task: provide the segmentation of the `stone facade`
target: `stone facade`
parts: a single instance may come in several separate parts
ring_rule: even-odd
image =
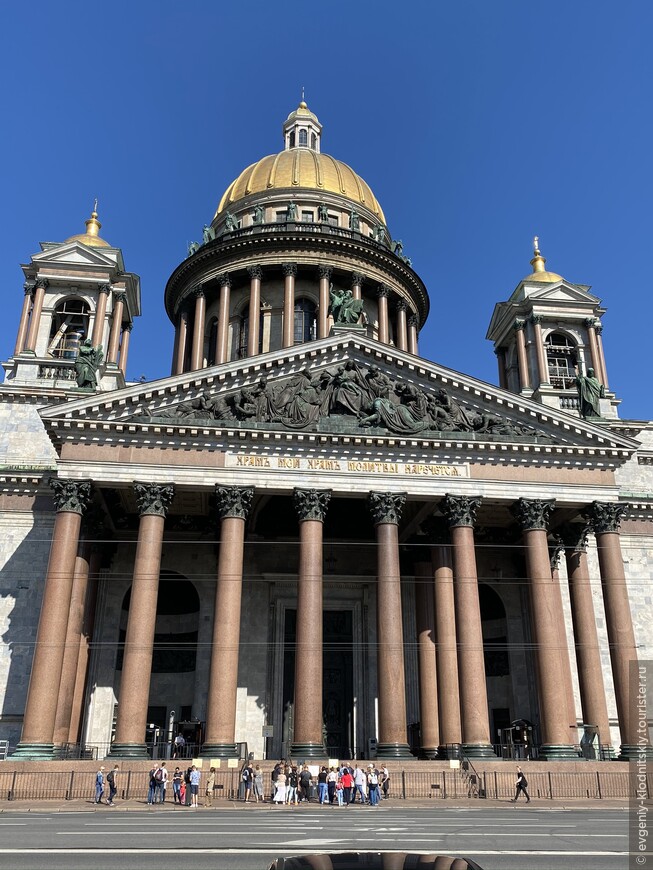
[[[70,743],[120,757],[145,758],[155,734],[184,733],[193,752],[233,759],[241,742],[256,756],[354,757],[450,754],[458,747],[483,760],[513,749],[514,730],[524,729],[544,759],[575,758],[597,669],[603,673],[605,722],[599,743],[630,758],[635,742],[623,709],[625,665],[652,645],[653,424],[617,420],[618,398],[604,386],[597,416],[581,417],[563,362],[573,357],[585,371],[591,361],[607,383],[598,322],[604,310],[587,289],[546,271],[537,249],[531,274],[495,312],[489,332],[500,360],[498,389],[417,356],[417,334],[428,313],[428,292],[390,233],[372,192],[341,170],[342,190],[317,189],[300,173],[305,153],[281,159],[271,188],[258,192],[256,177],[229,187],[203,240],[175,270],[165,290],[165,307],[176,328],[172,375],[154,384],[125,384],[124,374],[133,318],[140,313],[139,277],[124,271],[121,252],[99,239],[96,213],[86,234],[44,247],[25,268],[28,283],[15,354],[5,363],[6,383],[0,389],[0,734],[25,758],[51,758],[62,750],[49,723],[63,724]],[[577,664],[578,607],[572,593],[581,580],[561,557],[550,561],[568,522],[580,528],[597,503],[621,518],[621,527],[589,534],[586,568],[599,645],[588,664]],[[75,360],[55,355],[61,302],[71,292],[104,353],[95,387],[75,385]],[[329,291],[344,297],[349,289],[366,314],[356,323],[337,322]],[[623,573],[630,603],[624,636],[615,640],[606,596],[618,604]],[[42,724],[35,713],[47,679],[57,693]],[[320,155],[320,122],[309,112],[314,154]],[[286,163],[300,169],[295,190],[280,173]],[[49,599],[58,609],[56,625],[44,606]],[[434,673],[448,681],[446,693],[435,685]],[[436,635],[437,620],[455,652]],[[292,200],[298,213],[277,215]],[[78,498],[57,498],[63,485]],[[449,674],[437,669],[448,654]]]

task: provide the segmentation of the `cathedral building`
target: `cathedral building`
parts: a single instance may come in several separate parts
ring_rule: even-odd
[[[147,759],[151,739],[183,734],[196,755],[236,759],[240,743],[258,758],[446,758],[459,753],[490,760],[519,744],[524,755],[553,761],[578,758],[579,744],[596,758],[633,758],[643,738],[634,700],[638,649],[650,647],[653,607],[649,590],[653,539],[653,423],[622,420],[601,341],[603,305],[589,288],[547,270],[537,239],[530,271],[492,314],[487,337],[495,345],[498,387],[419,356],[419,336],[429,314],[429,292],[395,239],[374,192],[353,169],[322,151],[322,125],[303,100],[282,125],[284,149],[249,166],[227,187],[211,222],[167,281],[163,304],[175,330],[169,376],[145,384],[125,381],[131,332],[141,314],[139,277],[125,269],[121,249],[103,239],[96,209],[81,234],[46,244],[24,266],[24,305],[0,390],[0,589],[0,733],[15,758],[53,759],[80,746],[103,757]]]

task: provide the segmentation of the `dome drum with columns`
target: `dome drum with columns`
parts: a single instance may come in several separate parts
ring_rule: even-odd
[[[329,312],[329,289],[348,291],[363,301],[365,315],[359,327],[370,337],[416,354],[418,333],[428,314],[429,303],[426,288],[388,233],[383,212],[368,185],[345,164],[320,152],[321,125],[303,102],[284,124],[285,151],[266,157],[244,170],[222,196],[211,226],[204,229],[204,242],[178,267],[169,280],[165,295],[166,310],[176,329],[172,373],[179,373],[328,336],[334,322]],[[259,317],[249,316],[255,308]]]

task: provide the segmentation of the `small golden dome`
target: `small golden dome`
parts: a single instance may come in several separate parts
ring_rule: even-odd
[[[99,236],[99,231],[102,226],[98,219],[98,212],[94,209],[89,219],[85,223],[87,232],[74,235],[66,239],[64,243],[76,241],[91,247],[111,247],[111,245]]]
[[[536,235],[533,240],[534,256],[530,262],[533,268],[533,272],[522,279],[525,282],[555,283],[559,281],[564,280],[562,276],[556,273],[550,272],[545,270],[546,259],[541,254],[539,247],[539,239]]]
[[[346,164],[326,154],[302,147],[291,149],[267,156],[246,168],[227,189],[220,201],[213,220],[239,200],[249,195],[285,189],[292,190],[315,190],[318,194],[328,192],[342,196],[369,209],[385,224],[385,219],[382,209],[367,183]]]

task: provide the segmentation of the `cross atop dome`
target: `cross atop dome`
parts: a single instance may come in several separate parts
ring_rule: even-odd
[[[283,125],[283,131],[285,150],[297,148],[307,148],[317,153],[320,153],[320,143],[322,127],[316,115],[310,111],[303,97],[303,88],[302,91],[302,98],[296,110],[290,113]]]

